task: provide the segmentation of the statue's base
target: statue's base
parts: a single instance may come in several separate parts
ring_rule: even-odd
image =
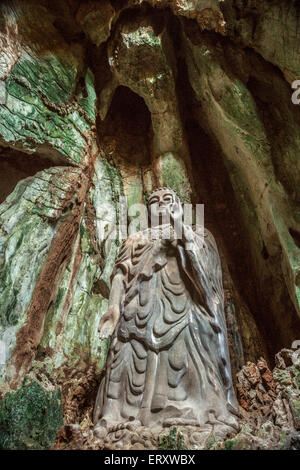
[[[203,449],[208,447],[210,443],[223,440],[231,435],[236,434],[237,431],[225,424],[208,424],[204,426],[200,426],[182,419],[177,418],[168,420],[162,425],[154,425],[150,428],[141,425],[140,421],[131,421],[114,425],[109,425],[102,419],[93,430],[95,439],[99,440],[100,447],[113,450],[114,449],[124,450],[129,449],[143,450],[160,449],[199,449]]]

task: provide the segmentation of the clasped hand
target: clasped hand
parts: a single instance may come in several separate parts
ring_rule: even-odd
[[[170,224],[174,231],[172,235],[169,239],[164,239],[164,245],[172,244],[173,246],[177,246],[180,239],[181,244],[185,245],[187,242],[191,243],[194,239],[194,234],[193,229],[189,226],[183,224],[183,214],[182,209],[173,210],[174,205],[172,204],[166,208],[169,214],[170,220]]]

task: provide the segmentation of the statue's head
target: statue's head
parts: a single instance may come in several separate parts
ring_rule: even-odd
[[[180,199],[176,192],[170,188],[162,187],[163,188],[158,188],[153,191],[148,198],[148,211],[152,226],[160,225],[168,221],[168,213],[176,215],[182,214],[183,211]]]

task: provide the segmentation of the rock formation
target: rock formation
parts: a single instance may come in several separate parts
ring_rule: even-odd
[[[154,187],[165,186],[175,189],[183,201],[205,204],[205,225],[216,239],[222,265],[226,316],[232,372],[241,407],[241,420],[248,426],[223,444],[209,442],[211,449],[221,445],[235,449],[237,440],[252,448],[262,448],[264,437],[256,433],[262,418],[264,432],[275,436],[266,445],[296,447],[299,416],[298,362],[290,362],[293,341],[300,340],[300,159],[300,107],[292,103],[293,82],[300,78],[299,4],[289,0],[146,0],[27,0],[2,0],[0,7],[0,391],[0,445],[4,448],[50,448],[64,419],[58,442],[71,441],[74,433],[84,447],[90,438],[91,414],[100,380],[105,368],[109,340],[99,340],[98,325],[109,304],[110,278],[122,241],[108,236],[121,217],[119,198],[127,199],[130,220],[134,220],[133,204],[144,202]],[[26,417],[33,400],[39,401],[34,433]],[[18,406],[23,417],[9,426],[8,414]],[[44,403],[49,403],[49,413],[43,414]]]

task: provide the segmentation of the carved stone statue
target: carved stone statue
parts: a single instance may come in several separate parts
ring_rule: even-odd
[[[222,437],[238,428],[237,419],[237,403],[232,383],[225,321],[221,266],[217,249],[213,236],[206,230],[193,229],[182,223],[182,206],[175,192],[166,188],[159,188],[150,195],[148,205],[158,225],[134,234],[125,240],[114,268],[108,311],[102,318],[99,327],[101,339],[112,336],[105,377],[100,384],[94,411],[95,431],[108,442],[119,442],[120,448],[131,440],[119,430],[135,431],[139,428],[150,430],[152,436],[171,426],[183,426],[195,431]],[[170,224],[161,224],[161,216],[168,212]]]

